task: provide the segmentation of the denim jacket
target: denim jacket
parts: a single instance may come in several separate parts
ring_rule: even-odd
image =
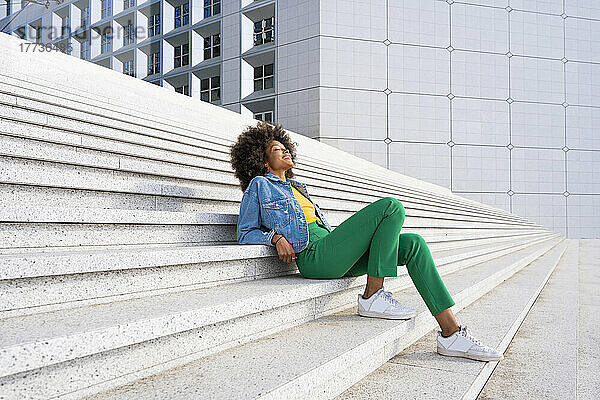
[[[305,185],[289,177],[286,182],[270,172],[264,176],[256,176],[250,182],[242,197],[237,225],[237,240],[239,244],[263,244],[275,247],[271,242],[273,234],[282,234],[292,246],[296,254],[308,247],[309,237],[306,218],[303,211],[292,190],[292,185],[314,204],[316,215],[322,220],[328,230],[333,230],[323,216],[318,206],[310,198]]]

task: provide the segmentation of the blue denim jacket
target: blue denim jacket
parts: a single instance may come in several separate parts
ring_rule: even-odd
[[[285,182],[277,176],[269,172],[266,176],[255,176],[250,182],[242,197],[237,224],[237,240],[239,244],[263,244],[275,247],[271,242],[273,235],[277,233],[283,235],[292,246],[296,254],[308,247],[309,237],[306,218],[303,211],[292,190],[292,185],[313,203],[316,215],[322,220],[328,230],[333,230],[323,216],[318,206],[310,198],[305,185],[293,179],[289,179]]]

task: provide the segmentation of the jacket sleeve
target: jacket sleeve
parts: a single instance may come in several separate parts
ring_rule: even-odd
[[[259,217],[260,207],[256,191],[252,188],[245,191],[241,201],[240,210],[237,223],[237,240],[239,244],[262,244],[276,247],[271,241],[275,233],[274,229],[269,230],[261,226]]]

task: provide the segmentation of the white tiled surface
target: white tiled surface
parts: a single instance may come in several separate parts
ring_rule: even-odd
[[[510,177],[510,169],[509,150],[505,147],[478,146],[462,145],[455,145],[452,149],[452,190],[474,192],[474,191],[489,192],[507,192],[510,187],[509,181]]]
[[[512,196],[512,212],[518,215],[527,215],[527,218],[543,226],[552,226],[554,231],[558,232],[566,236],[565,228],[566,224],[566,199],[563,195],[543,194],[516,194]]]
[[[419,179],[423,179],[442,186],[450,187],[450,149],[447,145],[443,144],[413,143],[393,142],[389,144],[390,169]]]
[[[511,96],[514,100],[559,103],[563,103],[565,99],[564,92],[564,65],[562,61],[528,57],[516,56],[511,57],[511,77],[510,81],[511,87]]]
[[[389,97],[389,137],[393,140],[447,143],[450,139],[450,101],[447,97],[428,95],[393,93]],[[382,139],[385,139],[385,125],[384,130]]]
[[[457,1],[397,0],[389,3],[382,31],[346,27],[343,36],[339,30],[359,13],[365,22],[371,19],[374,8],[381,10],[383,2],[365,2],[362,8],[352,1],[334,25],[327,24],[334,16],[331,10],[341,11],[339,0],[330,2],[323,8],[321,26],[321,79],[319,137],[357,138],[362,140],[340,140],[332,144],[398,172],[449,187],[458,194],[497,206],[540,222],[548,228],[573,237],[567,230],[567,207],[592,207],[589,202],[567,203],[567,197],[584,193],[593,198],[600,198],[600,183],[593,178],[600,175],[600,72],[600,54],[600,2],[580,0],[564,0],[477,0]],[[539,205],[549,202],[562,210],[551,217],[539,214]],[[365,57],[370,50],[378,58],[356,66],[357,60]],[[363,139],[376,141],[371,149],[381,155],[369,155]],[[600,237],[600,223],[596,226],[595,237]],[[572,149],[593,151],[574,153]],[[376,45],[387,38],[382,47]]]
[[[452,52],[452,94],[456,96],[462,96],[499,99],[506,100],[509,95],[509,59],[505,55],[456,50]]]
[[[515,10],[510,13],[510,51],[514,54],[561,59],[564,55],[563,50],[563,41],[564,37],[563,28],[563,18],[559,15],[552,15],[528,12],[524,12]]]
[[[509,144],[510,140],[509,105],[506,101],[498,100],[491,100],[472,98],[456,98],[452,100],[452,138],[454,142],[462,144],[484,144],[505,146]]]
[[[410,45],[391,44],[389,47],[389,83],[388,88],[393,91],[397,91],[427,94],[438,94],[445,95],[449,93],[450,58],[448,50],[435,48]]]
[[[395,1],[388,1],[389,7],[389,29],[388,39],[392,42],[400,44],[410,44],[441,47],[446,48],[450,43],[450,7],[448,3],[439,1],[421,0],[397,0]]]
[[[561,149],[565,144],[565,111],[571,108],[565,109],[562,105],[534,103],[516,102],[510,106],[511,118],[511,143],[516,146],[551,147]]]
[[[566,143],[567,147],[575,149],[589,149],[600,150],[600,108],[571,106],[566,109],[567,128],[566,133],[567,138]]]
[[[548,13],[560,15],[563,10],[563,0],[539,0],[535,1],[529,0],[510,0],[510,5],[513,9],[518,10],[524,10],[533,12],[544,13]]]
[[[566,190],[565,183],[565,154],[563,150],[556,149],[516,148],[511,151],[512,157],[511,175],[512,183],[511,187],[514,192],[554,193],[561,194]]]
[[[451,28],[452,46],[457,49],[464,49],[502,53],[508,52],[508,12],[503,9],[475,5],[456,3],[451,6],[452,23]]]

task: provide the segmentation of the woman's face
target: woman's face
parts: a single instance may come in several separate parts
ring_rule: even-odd
[[[285,146],[276,140],[272,140],[268,145],[266,151],[267,161],[271,170],[282,170],[286,171],[294,166],[291,156]]]

